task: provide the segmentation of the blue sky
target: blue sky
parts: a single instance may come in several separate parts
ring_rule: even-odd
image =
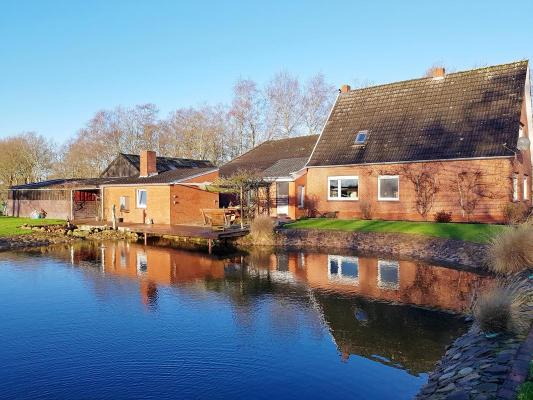
[[[35,131],[61,142],[76,132],[98,109],[151,102],[159,106],[162,117],[175,108],[206,103],[229,102],[233,83],[239,77],[251,78],[263,83],[278,71],[284,69],[304,79],[317,72],[323,72],[329,81],[338,86],[355,81],[381,83],[418,77],[431,65],[440,62],[457,70],[533,57],[533,1],[367,1],[237,1],[83,0],[0,0],[0,137],[27,131]]]

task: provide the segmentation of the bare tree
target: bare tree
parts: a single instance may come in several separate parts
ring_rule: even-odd
[[[266,110],[266,139],[279,138],[287,138],[301,134],[301,125],[303,118],[302,96],[300,84],[298,79],[284,70],[275,75],[267,85],[265,90]]]
[[[458,197],[458,203],[461,209],[463,218],[466,218],[468,222],[476,209],[480,201],[484,198],[494,198],[495,194],[488,190],[488,183],[485,181],[483,172],[480,170],[465,170],[467,169],[459,171],[451,181],[451,190],[457,193]]]
[[[308,134],[316,134],[320,132],[325,123],[334,101],[336,91],[334,86],[326,82],[323,74],[317,74],[309,79],[306,83],[304,87],[302,99],[302,105],[303,111],[302,118]]]
[[[437,165],[425,163],[414,165],[406,165],[402,167],[402,172],[404,176],[408,178],[413,185],[415,193],[415,203],[416,211],[425,219],[432,208],[435,200],[435,196],[439,191],[439,186],[436,178],[437,170]]]
[[[234,95],[230,109],[228,114],[231,126],[231,139],[233,146],[229,151],[229,156],[232,158],[256,146],[261,139],[260,136],[261,132],[264,104],[264,100],[259,89],[254,81],[246,79],[240,79],[235,84],[233,89]]]

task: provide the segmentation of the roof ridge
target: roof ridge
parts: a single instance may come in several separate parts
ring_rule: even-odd
[[[348,95],[354,92],[358,92],[366,90],[395,85],[418,81],[426,80],[435,78],[431,77],[420,77],[418,78],[414,78],[398,81],[391,82],[359,88],[350,90],[349,92],[343,93],[340,95]],[[507,66],[524,63],[529,64],[529,59],[524,59],[512,62],[499,64],[488,66],[479,67],[466,70],[453,72],[445,75],[447,77],[454,75],[458,75],[472,72],[484,69],[500,68],[501,67]]]

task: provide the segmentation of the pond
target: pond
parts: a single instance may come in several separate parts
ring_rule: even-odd
[[[304,398],[411,399],[427,380],[427,375],[445,352],[445,347],[469,328],[462,313],[469,306],[473,291],[489,282],[489,278],[470,272],[387,258],[364,257],[342,251],[337,253],[257,251],[249,255],[223,258],[168,248],[116,242],[57,246],[29,251],[0,254],[0,292],[2,314],[0,360],[2,375],[0,390],[3,398],[76,399],[161,398]]]

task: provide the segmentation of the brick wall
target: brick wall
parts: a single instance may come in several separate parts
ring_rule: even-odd
[[[368,201],[371,205],[373,218],[395,220],[423,220],[416,210],[416,197],[413,183],[407,177],[405,171],[422,168],[420,163],[405,164],[375,165],[341,167],[316,167],[308,169],[306,190],[308,201],[315,203],[318,211],[339,211],[339,218],[361,218],[361,201]],[[452,212],[454,221],[466,221],[461,211],[457,186],[453,182],[461,171],[481,171],[481,181],[491,196],[479,198],[479,203],[470,218],[471,221],[488,222],[503,222],[503,207],[512,201],[512,175],[517,174],[519,180],[518,197],[523,199],[522,186],[522,177],[531,173],[529,152],[525,152],[517,158],[435,162],[427,165],[434,170],[433,174],[438,182],[439,191],[435,196],[434,204],[427,218],[432,219],[435,212],[442,210]],[[328,176],[359,176],[359,200],[328,200]],[[399,201],[378,201],[378,175],[400,175]],[[531,191],[531,180],[529,176],[528,183],[530,193]]]
[[[170,214],[171,224],[203,223],[203,218],[201,214],[201,208],[219,208],[219,194],[216,192],[209,192],[198,187],[182,185],[173,185],[170,189]]]
[[[71,204],[70,200],[12,200],[11,198],[8,202],[8,215],[19,217],[29,217],[34,210],[40,211],[42,209],[47,212],[47,218],[66,219],[70,217],[71,211]]]
[[[103,196],[104,206],[104,219],[111,222],[112,216],[112,205],[115,204],[117,218],[123,218],[124,222],[133,223],[142,223],[146,222],[151,218],[155,224],[170,224],[170,186],[166,185],[159,185],[155,186],[127,186],[105,187]],[[147,208],[137,208],[136,201],[137,189],[145,189],[147,192]],[[120,196],[127,196],[129,204],[128,210],[120,212]]]

